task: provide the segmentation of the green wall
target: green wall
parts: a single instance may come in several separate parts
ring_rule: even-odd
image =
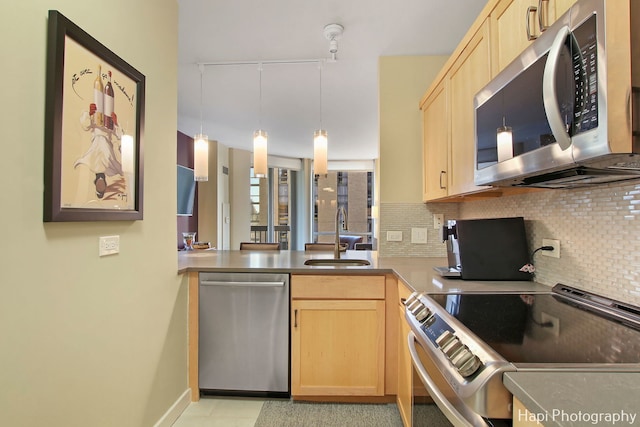
[[[0,252],[0,426],[152,426],[187,389],[187,296],[185,279],[176,274],[176,213],[177,31],[178,6],[176,0],[114,0],[107,2],[67,0],[31,0],[6,3],[0,18],[3,63],[0,74],[3,87],[0,108],[1,123],[3,200],[0,221],[3,226]],[[47,20],[48,9],[56,9],[132,65],[146,76],[146,108],[144,138],[144,221],[49,223],[42,223],[43,199],[44,127]],[[108,235],[120,235],[120,254],[98,258],[98,237]]]
[[[379,165],[380,203],[415,202],[422,202],[422,117],[419,107],[419,101],[449,56],[390,56],[379,58],[379,98],[380,144]]]

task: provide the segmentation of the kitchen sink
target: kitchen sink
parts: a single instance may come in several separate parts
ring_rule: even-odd
[[[304,262],[305,265],[316,266],[367,266],[371,264],[368,260],[360,259],[309,259]]]

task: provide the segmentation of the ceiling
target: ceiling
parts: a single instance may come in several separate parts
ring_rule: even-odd
[[[313,158],[313,131],[322,125],[329,135],[329,160],[368,160],[378,158],[378,57],[383,56],[410,55],[445,55],[452,52],[485,4],[487,0],[397,0],[393,2],[377,0],[179,0],[178,130],[191,136],[201,131],[226,146],[252,151],[252,133],[260,127],[269,133],[269,154],[300,158]],[[327,58],[327,62],[294,64],[263,64],[261,73],[257,64],[198,67],[199,63],[313,59]],[[340,23],[344,28],[335,61],[330,61],[329,44],[322,30],[329,23]],[[422,93],[416,93],[416,109]]]

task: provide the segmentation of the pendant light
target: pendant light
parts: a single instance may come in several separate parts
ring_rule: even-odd
[[[202,121],[203,99],[203,86],[202,82],[203,78],[204,68],[204,64],[199,64],[200,76],[200,89],[201,93],[200,100],[200,120],[201,124],[200,129],[200,133],[194,136],[194,181],[208,181],[208,157],[209,145],[208,136],[202,133]]]
[[[513,145],[512,128],[505,125],[505,118],[503,115],[503,126],[497,128],[497,152],[498,162],[499,162],[513,158]]]
[[[254,132],[253,137],[253,165],[255,178],[256,177],[262,178],[267,176],[267,132],[261,129],[262,105],[262,71],[263,67],[261,62],[258,67],[259,73],[259,129]]]
[[[327,165],[328,161],[327,157],[328,143],[327,131],[322,129],[322,63],[319,63],[319,104],[320,128],[314,132],[314,174],[319,175],[327,175],[328,171]]]

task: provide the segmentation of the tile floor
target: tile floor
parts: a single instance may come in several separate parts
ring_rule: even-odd
[[[212,396],[203,397],[197,402],[191,402],[175,423],[174,422],[173,427],[253,427],[260,412],[265,399],[255,398],[213,397]]]

